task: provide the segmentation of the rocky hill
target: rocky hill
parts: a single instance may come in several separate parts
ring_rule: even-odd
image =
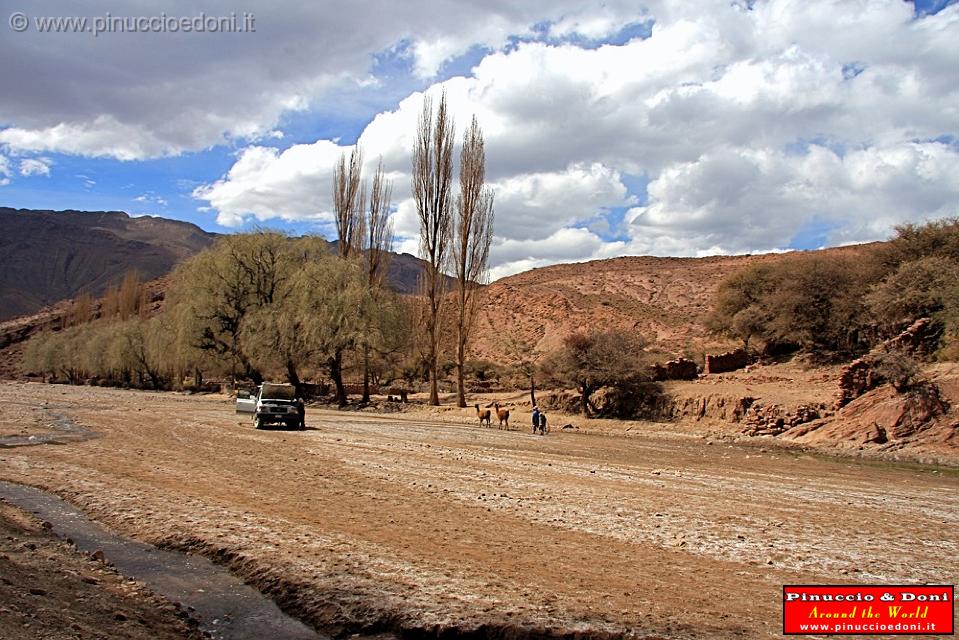
[[[132,217],[123,212],[46,211],[0,208],[0,277],[0,321],[31,314],[44,307],[83,292],[99,295],[122,279],[128,271],[136,271],[141,280],[151,280],[169,272],[175,264],[212,244],[216,236],[189,223],[148,216]]]
[[[501,362],[514,362],[517,356],[509,348],[518,343],[535,352],[547,352],[559,346],[565,336],[575,331],[590,329],[621,329],[639,332],[664,355],[679,356],[687,352],[720,351],[733,344],[709,335],[705,323],[719,285],[728,275],[750,264],[781,260],[786,254],[772,254],[706,257],[702,258],[628,257],[552,266],[533,270],[498,280],[487,287],[485,302],[478,314],[473,350],[476,357]],[[826,252],[859,252],[869,244],[822,250]]]
[[[474,351],[479,357],[494,360],[503,359],[505,339],[514,340],[538,352],[546,352],[558,347],[565,336],[573,332],[593,328],[612,328],[638,331],[667,349],[681,351],[693,341],[702,341],[706,336],[704,321],[719,283],[729,274],[753,260],[775,260],[775,256],[736,256],[695,259],[686,258],[627,257],[582,263],[557,265],[533,270],[497,281],[487,288],[486,302],[478,316]]]

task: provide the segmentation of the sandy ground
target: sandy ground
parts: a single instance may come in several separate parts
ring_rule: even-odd
[[[307,622],[332,631],[480,629],[490,636],[509,630],[580,631],[666,638],[764,638],[781,636],[781,585],[800,583],[956,583],[959,576],[959,476],[954,470],[839,459],[718,441],[678,430],[638,429],[629,438],[555,431],[545,438],[527,434],[524,420],[511,431],[481,428],[467,414],[445,413],[441,421],[353,412],[309,411],[306,432],[258,431],[223,398],[28,384],[0,385],[0,436],[49,431],[52,414],[65,414],[103,436],[82,442],[0,449],[0,478],[49,489],[117,531],[147,542],[205,553],[222,561]]]

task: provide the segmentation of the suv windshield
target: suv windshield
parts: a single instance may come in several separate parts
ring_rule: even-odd
[[[293,386],[289,385],[264,384],[260,397],[264,399],[295,400],[295,390]]]

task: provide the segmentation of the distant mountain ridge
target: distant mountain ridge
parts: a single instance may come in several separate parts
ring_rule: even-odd
[[[190,223],[149,216],[133,217],[121,211],[86,212],[73,210],[59,211],[0,208],[0,302],[0,320],[33,313],[46,306],[87,291],[96,296],[118,283],[128,271],[135,270],[142,280],[150,280],[168,273],[175,264],[211,245],[217,236]]]
[[[218,236],[191,223],[152,216],[133,216],[121,211],[32,210],[0,207],[0,321],[32,314],[45,307],[86,292],[98,296],[119,283],[128,271],[135,270],[143,281],[153,280],[170,272],[176,264],[212,245]],[[399,293],[414,293],[424,262],[409,254],[392,254],[388,273],[389,284]]]

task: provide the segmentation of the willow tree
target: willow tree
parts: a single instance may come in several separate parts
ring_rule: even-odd
[[[241,336],[244,321],[251,312],[282,300],[290,291],[290,279],[297,262],[291,242],[286,236],[271,231],[225,236],[214,247],[195,256],[175,270],[171,304],[184,305],[185,309],[179,316],[185,323],[191,345],[228,364],[232,378],[236,378],[236,366],[240,366],[244,375],[256,383],[262,382],[262,375],[243,347]]]
[[[453,257],[455,270],[457,314],[456,323],[456,360],[457,402],[459,407],[466,407],[464,373],[469,337],[475,319],[479,287],[486,282],[488,275],[488,260],[493,231],[493,193],[491,188],[485,184],[485,152],[483,134],[474,115],[470,127],[465,131],[460,160],[459,193],[457,200],[453,248]]]
[[[442,270],[448,259],[453,227],[452,202],[454,125],[448,110],[445,92],[434,114],[432,99],[426,96],[418,123],[413,153],[412,188],[420,226],[420,254],[426,262],[423,284],[427,308],[425,316],[426,356],[430,385],[430,404],[438,406],[438,363],[441,316],[446,287],[446,277]]]
[[[306,262],[297,272],[294,279],[295,285],[285,313],[288,317],[283,323],[295,324],[298,349],[318,364],[326,367],[335,387],[336,400],[340,406],[346,406],[347,400],[342,374],[342,354],[356,344],[363,331],[363,308],[367,295],[366,281],[357,261],[334,257]]]
[[[284,370],[288,380],[296,389],[298,393],[302,392],[301,370],[314,357],[309,345],[300,332],[301,318],[291,310],[293,301],[287,298],[280,302],[258,308],[250,312],[242,323],[240,336],[244,351],[258,369],[271,370],[280,369]]]

